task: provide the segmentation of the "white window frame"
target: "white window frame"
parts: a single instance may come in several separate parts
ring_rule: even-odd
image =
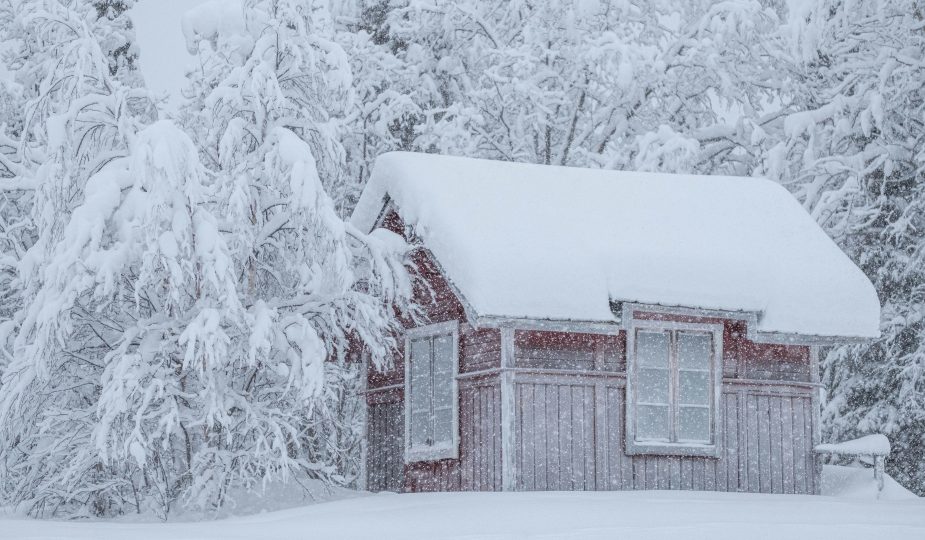
[[[718,442],[722,436],[719,411],[721,402],[722,390],[723,324],[681,322],[654,320],[639,320],[633,319],[627,327],[627,343],[626,350],[627,370],[625,424],[626,428],[626,453],[632,455],[644,454],[693,456],[704,457],[719,457],[720,449]],[[670,332],[684,331],[712,334],[713,352],[711,359],[712,389],[712,407],[710,417],[710,443],[642,441],[636,439],[636,408],[637,400],[636,389],[637,371],[636,348],[636,335],[639,330]],[[669,406],[672,410],[679,409],[675,373],[678,369],[674,352],[674,340],[671,339],[669,389],[670,395]],[[676,417],[678,412],[673,412],[672,416]]]
[[[404,347],[404,435],[405,463],[446,459],[459,459],[459,396],[457,379],[459,366],[459,325],[458,320],[428,325],[407,330],[405,334]],[[452,335],[452,378],[451,382],[452,402],[452,439],[450,444],[423,446],[412,446],[411,429],[411,341],[420,339],[433,338],[447,335]]]

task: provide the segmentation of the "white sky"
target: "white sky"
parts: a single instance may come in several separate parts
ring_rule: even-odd
[[[140,67],[148,88],[159,94],[167,93],[175,104],[185,80],[185,72],[194,59],[187,51],[181,29],[181,17],[186,10],[208,0],[140,0],[129,13],[134,23],[138,45],[140,49]]]

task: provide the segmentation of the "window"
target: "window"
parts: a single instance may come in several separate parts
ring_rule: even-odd
[[[406,338],[405,369],[405,438],[406,462],[454,458],[458,456],[458,405],[456,384],[458,325],[454,322],[442,323],[409,330]]]
[[[628,429],[627,450],[632,453],[716,455],[716,416],[721,378],[720,362],[722,343],[722,325],[651,321],[635,321],[629,330],[628,341],[629,362],[627,422]]]

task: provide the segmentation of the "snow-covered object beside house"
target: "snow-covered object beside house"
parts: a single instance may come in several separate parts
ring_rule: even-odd
[[[887,437],[881,434],[871,434],[852,440],[835,443],[829,443],[817,445],[815,450],[820,453],[824,453],[840,455],[847,455],[888,456],[891,451],[890,443]]]
[[[783,187],[764,179],[609,171],[513,163],[426,154],[396,152],[379,156],[370,181],[353,216],[354,224],[367,231],[375,225],[387,196],[440,263],[451,282],[478,317],[614,322],[611,300],[755,313],[758,332],[833,337],[873,338],[879,335],[879,302],[872,284]]]
[[[782,187],[759,179],[630,173],[507,163],[432,155],[397,153],[381,155],[353,216],[353,224],[365,232],[379,227],[402,236],[413,247],[411,258],[419,277],[414,297],[428,323],[407,322],[404,347],[389,370],[367,372],[367,479],[370,490],[610,490],[677,489],[820,494],[821,463],[813,447],[820,442],[818,347],[876,336],[880,306],[871,284]]]

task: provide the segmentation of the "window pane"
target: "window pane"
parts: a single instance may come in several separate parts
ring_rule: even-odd
[[[668,441],[669,437],[669,410],[668,406],[642,405],[637,405],[636,432],[636,440],[659,440]]]
[[[669,370],[665,369],[639,368],[637,376],[636,400],[639,403],[669,404]]]
[[[431,383],[430,340],[416,340],[411,342],[410,369],[411,379],[410,383],[411,387],[411,405],[413,411],[417,411],[430,410],[432,392]]]
[[[712,354],[712,336],[709,334],[679,332],[677,336],[678,344],[678,359],[680,368],[699,369],[710,369],[710,362]]]
[[[434,416],[435,424],[433,442],[438,445],[445,443],[450,443],[452,440],[452,409],[447,408],[435,410]]]
[[[680,441],[688,441],[710,443],[710,410],[706,407],[685,407],[681,406],[679,410],[679,416],[678,437]]]
[[[681,370],[679,374],[679,391],[680,405],[710,405],[710,391],[711,379],[709,371],[689,371]]]
[[[411,417],[411,442],[413,447],[425,446],[430,445],[433,438],[433,425],[430,411],[423,411],[419,412],[412,412]]]
[[[452,335],[435,337],[434,342],[434,407],[438,408],[451,407],[453,402],[452,386],[453,378],[453,350]]]
[[[410,391],[411,423],[410,428],[412,446],[428,445],[433,438],[433,425],[431,413],[432,389],[432,382],[430,351],[430,339],[411,341],[410,360]]]
[[[639,331],[636,335],[636,355],[638,366],[667,368],[669,360],[669,341],[667,333],[659,332],[647,332]]]

